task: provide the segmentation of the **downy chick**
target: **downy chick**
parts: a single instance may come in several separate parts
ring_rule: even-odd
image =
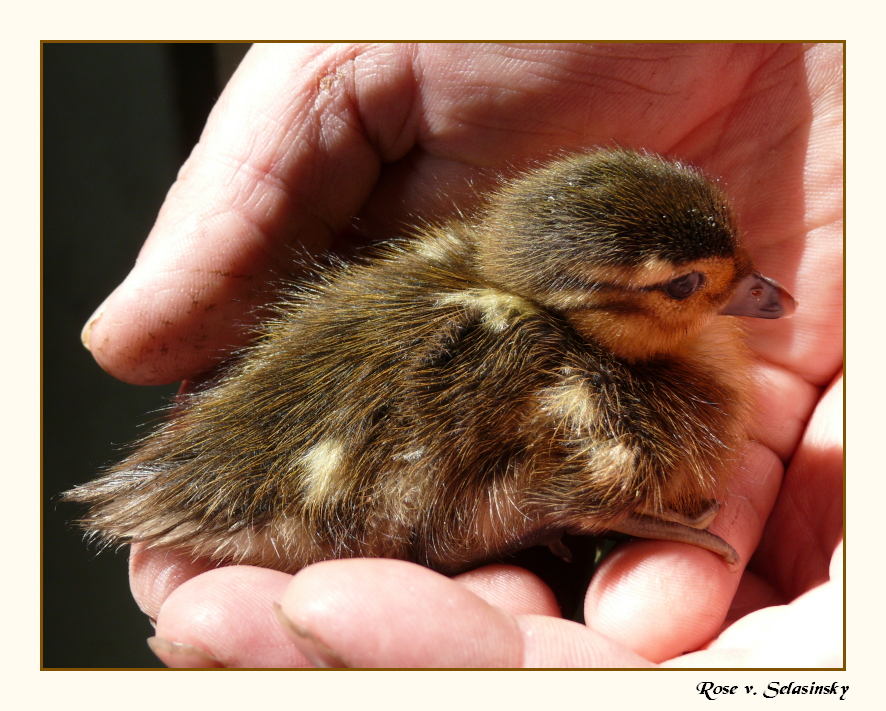
[[[705,530],[716,515],[734,453],[745,434],[752,369],[737,316],[776,318],[792,314],[795,302],[781,286],[757,273],[738,239],[730,202],[719,188],[690,167],[630,150],[600,150],[560,159],[500,187],[474,218],[422,230],[411,239],[389,243],[362,260],[319,271],[312,282],[295,287],[258,340],[235,359],[214,382],[192,395],[130,456],[99,479],[67,493],[66,499],[90,505],[83,525],[102,542],[173,546],[216,561],[252,564],[292,572],[323,559],[362,556],[408,559],[451,574],[538,544],[556,546],[562,535],[615,533],[688,542],[716,552],[733,565],[739,558],[729,544]]]

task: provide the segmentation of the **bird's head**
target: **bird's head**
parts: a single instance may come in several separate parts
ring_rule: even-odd
[[[722,314],[769,318],[789,317],[796,305],[785,289],[756,272],[751,259],[739,242],[731,204],[721,189],[695,169],[651,155],[625,150],[605,150],[561,159],[503,187],[488,204],[477,249],[479,269],[487,280],[564,315],[581,334],[594,340],[622,358],[642,360],[674,353]]]

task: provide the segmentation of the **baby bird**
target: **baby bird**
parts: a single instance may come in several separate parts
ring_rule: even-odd
[[[213,382],[188,398],[131,456],[97,480],[66,493],[66,499],[90,505],[83,525],[102,542],[176,547],[221,562],[252,564],[292,572],[323,559],[363,556],[407,559],[452,574],[539,544],[561,549],[562,535],[616,533],[690,543],[714,551],[734,566],[739,557],[728,543],[705,530],[716,515],[730,465],[748,422],[751,366],[738,316],[778,318],[792,314],[795,302],[779,284],[759,274],[738,241],[734,215],[724,192],[694,169],[652,155],[625,150],[599,150],[559,159],[499,187],[474,217],[423,229],[411,239],[392,242],[355,262],[319,270],[311,282],[295,287],[256,342],[236,357]]]

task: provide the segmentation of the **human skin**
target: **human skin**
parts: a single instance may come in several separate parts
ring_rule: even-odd
[[[722,179],[735,204],[746,245],[760,271],[784,284],[800,302],[793,320],[746,324],[759,373],[753,426],[725,504],[712,529],[735,546],[748,568],[733,572],[713,554],[690,546],[660,541],[634,541],[617,546],[593,577],[585,599],[585,625],[560,619],[554,595],[534,574],[513,565],[491,565],[451,579],[403,561],[351,560],[317,563],[294,576],[247,566],[218,567],[169,551],[133,546],[131,585],[140,607],[158,623],[154,651],[170,666],[530,666],[768,666],[785,667],[842,666],[842,253],[842,45],[559,45],[420,45],[356,46],[265,45],[252,49],[216,105],[197,147],[181,170],[132,272],[90,320],[83,337],[101,367],[129,383],[150,384],[197,379],[248,338],[261,305],[273,300],[272,284],[294,273],[292,256],[346,249],[350,241],[383,238],[416,219],[435,219],[469,206],[496,177],[555,153],[614,143],[681,158]]]

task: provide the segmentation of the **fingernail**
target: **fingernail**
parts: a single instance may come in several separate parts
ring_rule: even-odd
[[[103,314],[107,299],[105,299],[89,318],[86,323],[81,332],[81,341],[83,345],[87,350],[91,351],[90,345],[91,333],[93,327]]]
[[[274,603],[274,610],[278,620],[283,628],[291,635],[297,647],[316,668],[348,668],[348,664],[343,661],[340,656],[327,645],[318,639],[312,632],[288,618],[282,610],[281,605]]]
[[[148,646],[163,663],[176,668],[220,668],[224,666],[220,661],[198,648],[191,645],[171,641],[161,637],[155,636],[147,639]]]

